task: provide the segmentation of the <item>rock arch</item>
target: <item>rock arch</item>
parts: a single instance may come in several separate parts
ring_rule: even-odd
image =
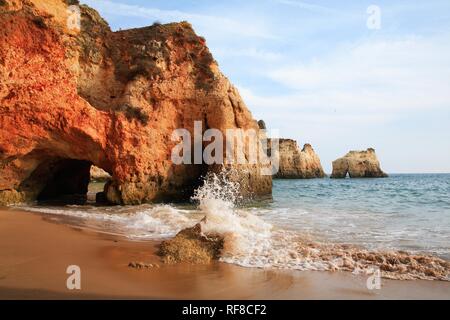
[[[343,157],[336,160],[332,162],[333,170],[331,177],[337,179],[342,178],[346,178],[348,174],[349,178],[378,178],[387,177],[387,174],[381,170],[379,161],[373,148],[370,148],[364,151],[351,151]]]
[[[202,37],[196,35],[190,24],[186,22],[113,32],[96,11],[86,6],[81,6],[82,32],[67,29],[64,13],[68,11],[66,1],[56,0],[46,6],[39,0],[5,0],[0,9],[0,131],[0,205],[38,199],[38,187],[23,187],[38,165],[57,159],[71,159],[93,163],[111,173],[112,181],[106,185],[105,195],[111,203],[132,204],[187,196],[199,182],[201,174],[218,168],[201,165],[174,165],[170,158],[171,150],[176,143],[170,139],[173,129],[185,128],[193,133],[194,121],[203,121],[203,128],[215,128],[224,132],[228,128],[258,129],[258,125],[245,105],[238,92],[219,70]],[[261,176],[259,165],[242,168],[242,174],[235,178],[242,182],[242,194],[262,195],[271,193],[271,176]]]

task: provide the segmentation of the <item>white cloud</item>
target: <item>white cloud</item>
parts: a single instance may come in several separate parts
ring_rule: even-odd
[[[408,110],[426,110],[450,108],[450,90],[448,90],[448,82],[450,78],[450,37],[443,37],[428,39],[416,37],[400,40],[369,40],[340,49],[322,58],[317,58],[309,63],[296,63],[268,71],[265,75],[289,89],[293,92],[286,95],[270,97],[259,97],[252,93],[246,92],[247,100],[259,107],[277,106],[291,109],[296,108],[300,110],[312,108],[319,112],[329,109],[371,115],[376,112],[393,113]]]
[[[121,27],[136,27],[150,24],[156,20],[163,22],[189,20],[198,33],[206,37],[209,47],[220,63],[223,71],[237,85],[246,103],[256,118],[264,118],[270,128],[279,129],[282,136],[297,139],[299,143],[310,142],[318,152],[325,167],[329,170],[331,161],[353,149],[375,147],[387,171],[449,171],[450,156],[448,152],[450,133],[447,123],[450,115],[450,92],[448,85],[450,78],[450,38],[448,24],[448,2],[440,1],[425,5],[416,1],[412,4],[383,4],[383,29],[374,33],[366,28],[367,13],[364,6],[345,3],[332,3],[327,7],[296,0],[271,0],[276,6],[247,4],[238,6],[236,2],[226,2],[210,6],[203,2],[196,4],[195,9],[168,10],[156,9],[156,4],[149,2],[140,6],[124,4],[122,0],[84,0],[109,20]],[[420,145],[428,146],[425,153],[421,150]],[[404,36],[413,33],[425,36]],[[365,40],[354,41],[368,35]]]
[[[379,109],[369,110],[366,103],[353,110],[345,106],[352,103],[353,96],[347,96],[338,92],[334,92],[330,93],[326,96],[320,96],[314,93],[296,93],[284,95],[266,96],[257,95],[252,90],[242,87],[238,88],[244,100],[257,117],[268,119],[275,119],[280,120],[284,119],[286,123],[300,119],[311,124],[330,125],[348,125],[357,123],[362,125],[387,122],[392,120],[393,115],[385,112],[381,113]],[[346,107],[345,108],[338,108],[339,103]]]
[[[155,20],[159,20],[164,23],[171,22],[188,21],[198,28],[200,33],[205,34],[214,34],[218,35],[229,34],[239,35],[242,37],[252,37],[270,39],[275,38],[262,25],[253,21],[244,22],[220,16],[186,12],[178,10],[164,10],[160,9],[127,4],[106,0],[85,0],[82,2],[96,8],[104,14],[129,17],[134,17],[147,18]]]
[[[282,136],[297,139],[299,143],[310,142],[318,152],[327,171],[331,170],[330,162],[351,149],[363,149],[375,146],[386,170],[390,172],[415,172],[434,171],[448,172],[450,130],[444,126],[450,111],[450,36],[442,35],[438,37],[410,37],[401,39],[367,40],[342,47],[322,57],[317,57],[310,62],[286,61],[285,65],[261,73],[286,89],[285,93],[271,94],[260,93],[245,87],[239,88],[244,100],[257,118],[265,119],[269,127],[279,129]],[[427,161],[423,162],[422,150],[416,146],[427,144]]]

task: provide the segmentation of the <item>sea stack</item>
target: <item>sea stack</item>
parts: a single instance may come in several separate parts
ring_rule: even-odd
[[[370,148],[365,151],[351,151],[343,157],[336,160],[332,162],[333,170],[331,178],[345,178],[347,175],[351,178],[378,178],[387,177],[388,175],[382,171],[374,149]]]
[[[0,5],[0,180],[0,205],[10,204],[39,199],[43,190],[54,190],[54,196],[65,191],[56,187],[77,180],[70,192],[84,193],[90,178],[90,168],[92,164],[111,174],[111,180],[106,184],[104,194],[111,204],[138,204],[150,201],[187,199],[201,182],[201,177],[210,171],[221,170],[220,166],[211,166],[204,164],[173,164],[170,153],[179,142],[171,138],[175,129],[186,129],[194,137],[194,121],[201,121],[201,135],[209,128],[215,128],[224,133],[227,129],[258,129],[258,125],[243,101],[238,91],[220,71],[203,38],[197,35],[189,23],[154,24],[148,27],[114,32],[96,11],[85,5],[80,5],[81,26],[68,24],[69,15],[68,4],[77,1],[3,0]],[[234,178],[240,181],[242,194],[263,195],[271,193],[272,176],[262,175],[260,165],[240,165]]]
[[[300,150],[296,141],[291,139],[279,139],[279,171],[274,176],[274,178],[281,179],[300,179],[323,178],[325,175],[319,158],[310,144],[305,144],[302,150]]]

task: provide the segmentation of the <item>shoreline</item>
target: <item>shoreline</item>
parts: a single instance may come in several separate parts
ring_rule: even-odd
[[[348,272],[297,271],[290,270],[270,270],[244,267],[218,262],[207,265],[190,265],[186,264],[164,265],[156,254],[158,241],[134,241],[121,237],[96,232],[54,222],[40,214],[22,211],[11,208],[0,208],[0,299],[195,299],[262,299],[429,299],[450,299],[450,283],[441,281],[427,281],[423,280],[403,281],[382,279],[381,290],[368,290],[366,286],[366,277],[354,275]],[[79,265],[81,269],[81,290],[70,291],[66,287],[66,281],[69,276],[66,272],[68,265]],[[135,261],[149,263],[160,266],[152,268],[139,270],[128,267],[129,263]]]

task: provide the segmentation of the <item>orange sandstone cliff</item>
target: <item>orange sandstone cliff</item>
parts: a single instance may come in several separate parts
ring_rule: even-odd
[[[0,0],[0,204],[9,204],[67,194],[86,192],[91,164],[111,173],[112,180],[105,185],[105,196],[110,202],[118,204],[137,204],[148,201],[170,200],[188,197],[201,181],[200,177],[209,171],[219,169],[203,165],[174,165],[171,160],[171,150],[178,143],[170,140],[173,129],[186,128],[193,134],[194,121],[201,121],[203,130],[214,128],[224,131],[229,128],[258,129],[257,124],[235,88],[219,70],[202,37],[197,36],[189,23],[185,22],[114,32],[95,10],[81,4],[81,30],[69,29],[67,6],[77,1]],[[270,194],[272,185],[271,177],[261,175],[259,165],[245,165],[234,178],[240,180],[243,194]]]

